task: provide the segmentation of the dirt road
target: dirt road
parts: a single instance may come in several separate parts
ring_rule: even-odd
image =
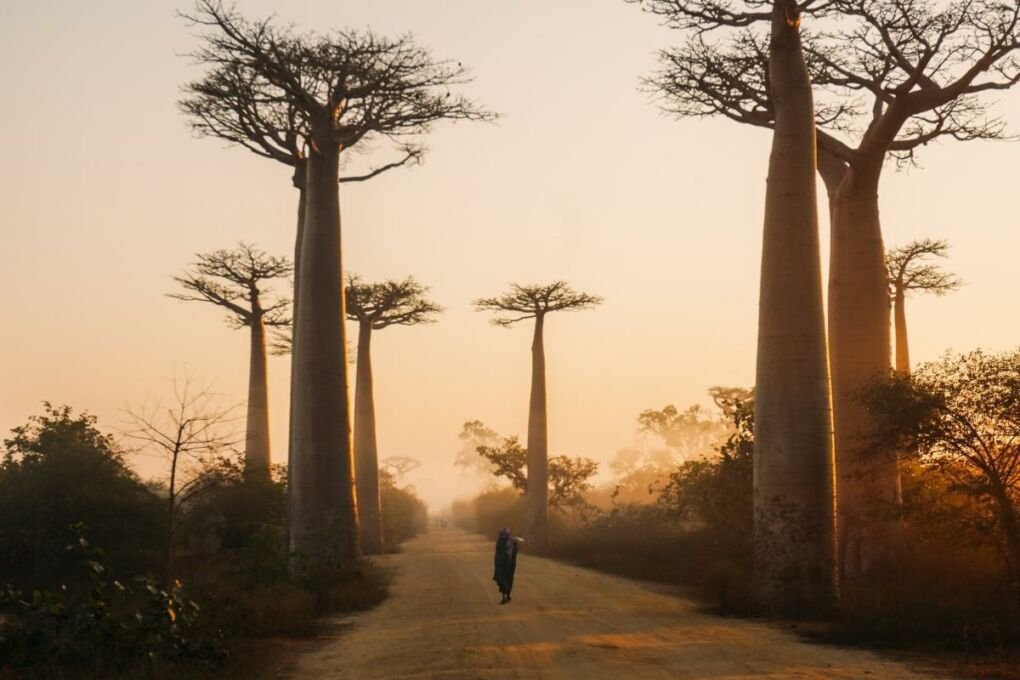
[[[900,680],[926,677],[868,652],[811,644],[774,627],[699,613],[691,603],[635,582],[527,555],[520,556],[513,602],[502,607],[492,580],[492,545],[480,537],[455,530],[436,530],[405,545],[403,553],[383,559],[397,570],[390,598],[378,608],[355,619],[334,638],[289,663],[280,678],[367,680],[383,679],[502,680],[508,679],[547,680],[665,679],[694,678],[733,680],[748,678],[802,679],[828,678]]]

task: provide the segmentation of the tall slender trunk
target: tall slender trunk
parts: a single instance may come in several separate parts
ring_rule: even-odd
[[[269,482],[270,478],[271,452],[269,426],[267,366],[265,328],[264,318],[257,298],[253,298],[253,306],[256,310],[251,325],[249,383],[247,409],[245,449],[245,475],[248,480]]]
[[[179,441],[171,455],[171,467],[168,491],[166,526],[166,537],[164,561],[164,588],[167,593],[172,593],[174,576],[173,568],[174,556],[174,541],[176,530],[176,477],[180,450]]]
[[[911,370],[910,365],[908,340],[905,309],[905,295],[903,290],[898,287],[894,296],[895,344],[896,359],[895,363],[896,371],[902,375],[909,375]]]
[[[763,241],[755,408],[754,521],[755,592],[764,611],[792,615],[823,613],[833,607],[836,598],[832,424],[823,309],[815,176],[816,169],[813,98],[801,47],[797,3],[788,0],[776,0],[773,8],[770,71],[776,118],[767,185]]]
[[[361,322],[359,328],[354,418],[355,477],[361,529],[362,547],[366,554],[378,554],[383,552],[384,545],[378,472],[378,462],[371,353],[372,322]]]
[[[532,377],[529,410],[527,446],[526,531],[528,531],[528,539],[537,551],[545,550],[548,544],[548,444],[544,342],[544,313],[539,313],[535,320],[534,337],[532,347]]]
[[[852,167],[839,187],[833,212],[829,294],[829,334],[837,467],[839,554],[840,575],[845,582],[867,577],[891,557],[890,548],[895,545],[899,526],[895,512],[899,502],[899,474],[896,451],[871,451],[867,445],[871,423],[858,395],[869,383],[889,374],[891,347],[887,271],[878,210],[878,171],[866,166],[882,164],[880,153],[877,159],[865,158]]]
[[[298,189],[299,197],[295,238],[293,299],[291,310],[292,319],[291,330],[291,369],[289,390],[293,396],[296,371],[294,365],[294,358],[298,342],[297,335],[298,291],[300,276],[300,261],[304,230],[305,203],[307,178],[307,161],[298,161],[292,179],[294,187]],[[290,399],[288,413],[288,439],[294,428],[293,399]]]
[[[297,288],[291,405],[291,423],[289,459],[289,547],[291,552],[312,560],[346,561],[360,557],[356,495],[354,487],[345,335],[338,184],[339,149],[324,136],[308,159],[304,215]]]

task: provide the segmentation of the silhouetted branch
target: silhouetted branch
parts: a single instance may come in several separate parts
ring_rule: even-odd
[[[289,326],[290,320],[287,315],[291,302],[285,297],[267,304],[268,288],[262,288],[263,282],[290,275],[294,269],[287,258],[270,256],[251,245],[241,242],[234,250],[222,250],[196,255],[197,260],[183,274],[172,279],[189,293],[169,293],[168,297],[180,300],[207,302],[227,309],[231,314],[228,321],[235,327],[249,326],[260,319],[268,326]]]
[[[204,45],[190,56],[198,63],[210,68],[205,79],[189,86],[182,108],[196,119],[200,132],[214,134],[285,162],[294,157],[305,139],[313,145],[336,144],[343,152],[370,137],[396,138],[425,133],[438,120],[492,120],[496,116],[478,106],[464,96],[452,94],[451,88],[471,81],[465,68],[459,63],[436,59],[407,35],[391,39],[366,31],[333,31],[326,33],[298,33],[291,27],[280,27],[271,19],[248,21],[218,0],[198,0],[193,11],[180,15],[200,30]]]
[[[603,298],[571,289],[565,281],[557,281],[546,285],[527,285],[511,284],[510,292],[498,297],[476,299],[474,303],[477,311],[510,312],[510,317],[504,314],[493,319],[492,323],[505,327],[526,319],[535,318],[550,312],[563,311],[578,311],[595,307],[603,302]]]
[[[933,293],[940,296],[956,290],[964,284],[956,275],[940,270],[938,266],[922,261],[930,257],[947,258],[949,245],[945,240],[922,239],[890,250],[887,257],[889,275],[890,295],[915,290]]]
[[[428,288],[420,284],[410,277],[402,281],[387,281],[379,283],[363,283],[359,277],[350,274],[345,290],[347,319],[369,324],[374,329],[379,330],[392,325],[412,325],[435,322],[434,316],[442,312],[443,308],[426,298]]]
[[[990,0],[961,0],[935,5],[919,0],[835,0],[819,5],[805,5],[804,13],[818,17],[839,12],[839,30],[828,30],[824,21],[805,29],[804,52],[815,88],[819,147],[847,162],[853,162],[856,151],[889,156],[901,164],[914,163],[918,148],[941,138],[962,140],[1007,138],[1003,122],[987,114],[987,103],[977,96],[980,92],[1007,89],[1020,81],[1018,14],[1020,3],[1003,4]],[[727,8],[739,6],[728,2],[686,2],[682,0],[653,0],[642,4],[668,19],[668,24],[693,31],[681,46],[660,52],[660,71],[645,81],[665,112],[682,117],[720,115],[744,124],[771,128],[774,122],[768,77],[767,30],[755,22],[731,21]],[[728,30],[708,41],[705,22]],[[857,150],[839,137],[848,136],[859,139]],[[769,3],[741,3],[753,9]]]

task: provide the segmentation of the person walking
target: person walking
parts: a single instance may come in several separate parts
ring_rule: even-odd
[[[518,541],[512,537],[509,528],[501,528],[499,533],[495,548],[494,565],[495,566],[493,579],[496,583],[502,596],[501,605],[510,602],[518,551]]]

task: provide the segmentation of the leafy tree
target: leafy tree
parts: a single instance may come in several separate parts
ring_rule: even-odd
[[[245,465],[248,476],[268,483],[272,464],[269,433],[268,384],[266,353],[266,327],[290,326],[291,321],[287,314],[291,300],[272,296],[265,283],[292,274],[293,268],[286,258],[273,257],[242,241],[234,250],[222,250],[196,255],[197,259],[183,274],[172,278],[187,292],[168,294],[173,298],[184,301],[206,302],[227,310],[229,323],[235,328],[247,327],[250,331],[250,355],[245,447]]]
[[[487,475],[493,474],[494,470],[488,460],[478,454],[479,447],[495,445],[499,439],[498,433],[485,425],[482,421],[474,420],[464,423],[458,437],[463,443],[455,458],[454,464],[464,470]]]
[[[711,415],[701,405],[695,404],[681,412],[672,403],[658,410],[645,410],[637,418],[642,431],[653,433],[662,439],[675,453],[680,460],[686,460],[705,453],[725,434],[728,428],[726,423]]]
[[[384,539],[378,475],[379,465],[377,447],[371,348],[372,333],[394,326],[411,326],[433,322],[443,308],[429,300],[427,294],[428,289],[411,278],[400,281],[391,280],[377,283],[367,283],[353,275],[348,278],[346,293],[346,317],[359,325],[354,421],[355,477],[360,517],[362,545],[366,553],[373,554],[382,553],[384,546]]]
[[[531,319],[535,320],[532,354],[532,378],[529,411],[527,444],[529,453],[527,463],[528,475],[532,482],[526,495],[527,525],[528,537],[538,551],[544,550],[548,542],[548,525],[549,485],[551,474],[549,467],[544,340],[544,327],[546,316],[551,312],[588,310],[602,303],[602,298],[586,293],[575,291],[564,281],[557,281],[550,284],[522,286],[513,283],[509,292],[499,297],[482,298],[475,301],[477,311],[495,312],[496,316],[492,321],[496,326],[507,327],[519,322]]]
[[[724,444],[717,448],[718,456],[705,456],[698,460],[684,462],[669,478],[660,495],[658,503],[674,515],[705,526],[721,540],[731,544],[749,546],[752,528],[754,421],[753,398],[748,396],[729,401],[729,413],[734,429]]]
[[[412,457],[404,456],[390,456],[380,461],[382,467],[388,470],[396,480],[400,480],[406,475],[416,469],[420,468],[422,465],[421,461]]]
[[[158,544],[161,533],[161,503],[126,465],[123,452],[113,438],[98,429],[96,418],[88,413],[75,414],[69,406],[55,406],[45,402],[43,414],[30,417],[27,424],[14,428],[3,444],[3,458],[0,464],[0,573],[22,587],[33,588],[55,587],[65,570],[65,547],[76,538],[71,526],[84,526],[95,539],[103,542],[112,563],[129,572],[144,572],[154,564],[148,547]]]
[[[962,355],[947,354],[939,361],[922,365],[911,377],[897,372],[886,381],[873,384],[864,391],[862,399],[876,423],[874,447],[892,446],[914,457],[921,465],[935,470],[953,480],[956,489],[970,495],[989,509],[995,531],[1002,549],[1003,565],[1020,599],[1020,424],[1020,349],[994,356],[978,350]]]
[[[893,302],[896,359],[895,364],[896,370],[902,373],[910,373],[910,365],[905,307],[905,296],[909,291],[929,292],[939,297],[956,290],[962,285],[962,281],[954,275],[943,271],[936,265],[925,261],[929,257],[946,258],[949,246],[945,240],[922,239],[890,250],[887,256],[889,295]]]
[[[239,99],[242,106],[253,101],[279,102],[267,128],[272,133],[275,120],[286,119],[284,131],[297,130],[302,138],[283,138],[284,153],[301,156],[304,176],[295,261],[296,269],[292,366],[289,471],[289,548],[294,554],[325,563],[356,559],[360,552],[350,433],[347,372],[342,349],[346,346],[339,197],[337,191],[341,161],[353,149],[363,150],[374,142],[407,140],[425,134],[439,120],[489,120],[493,116],[462,96],[450,92],[469,79],[461,64],[436,59],[409,36],[389,39],[364,30],[301,34],[270,19],[250,22],[217,0],[199,0],[187,19],[202,31],[203,46],[191,56],[205,68],[212,90],[193,89],[195,97],[216,96],[217,78],[223,78],[228,121],[241,122],[233,141],[253,140],[249,124],[230,103],[234,84],[256,94]],[[248,148],[268,151],[257,142]]]
[[[548,473],[549,492],[548,501],[550,506],[561,509],[570,508],[576,511],[581,509],[585,506],[584,493],[591,488],[590,478],[597,473],[598,463],[589,458],[561,456],[549,457]],[[503,439],[499,445],[478,447],[478,453],[493,464],[495,476],[507,479],[514,488],[527,494],[528,486],[528,454],[526,449],[521,446],[516,435]]]

